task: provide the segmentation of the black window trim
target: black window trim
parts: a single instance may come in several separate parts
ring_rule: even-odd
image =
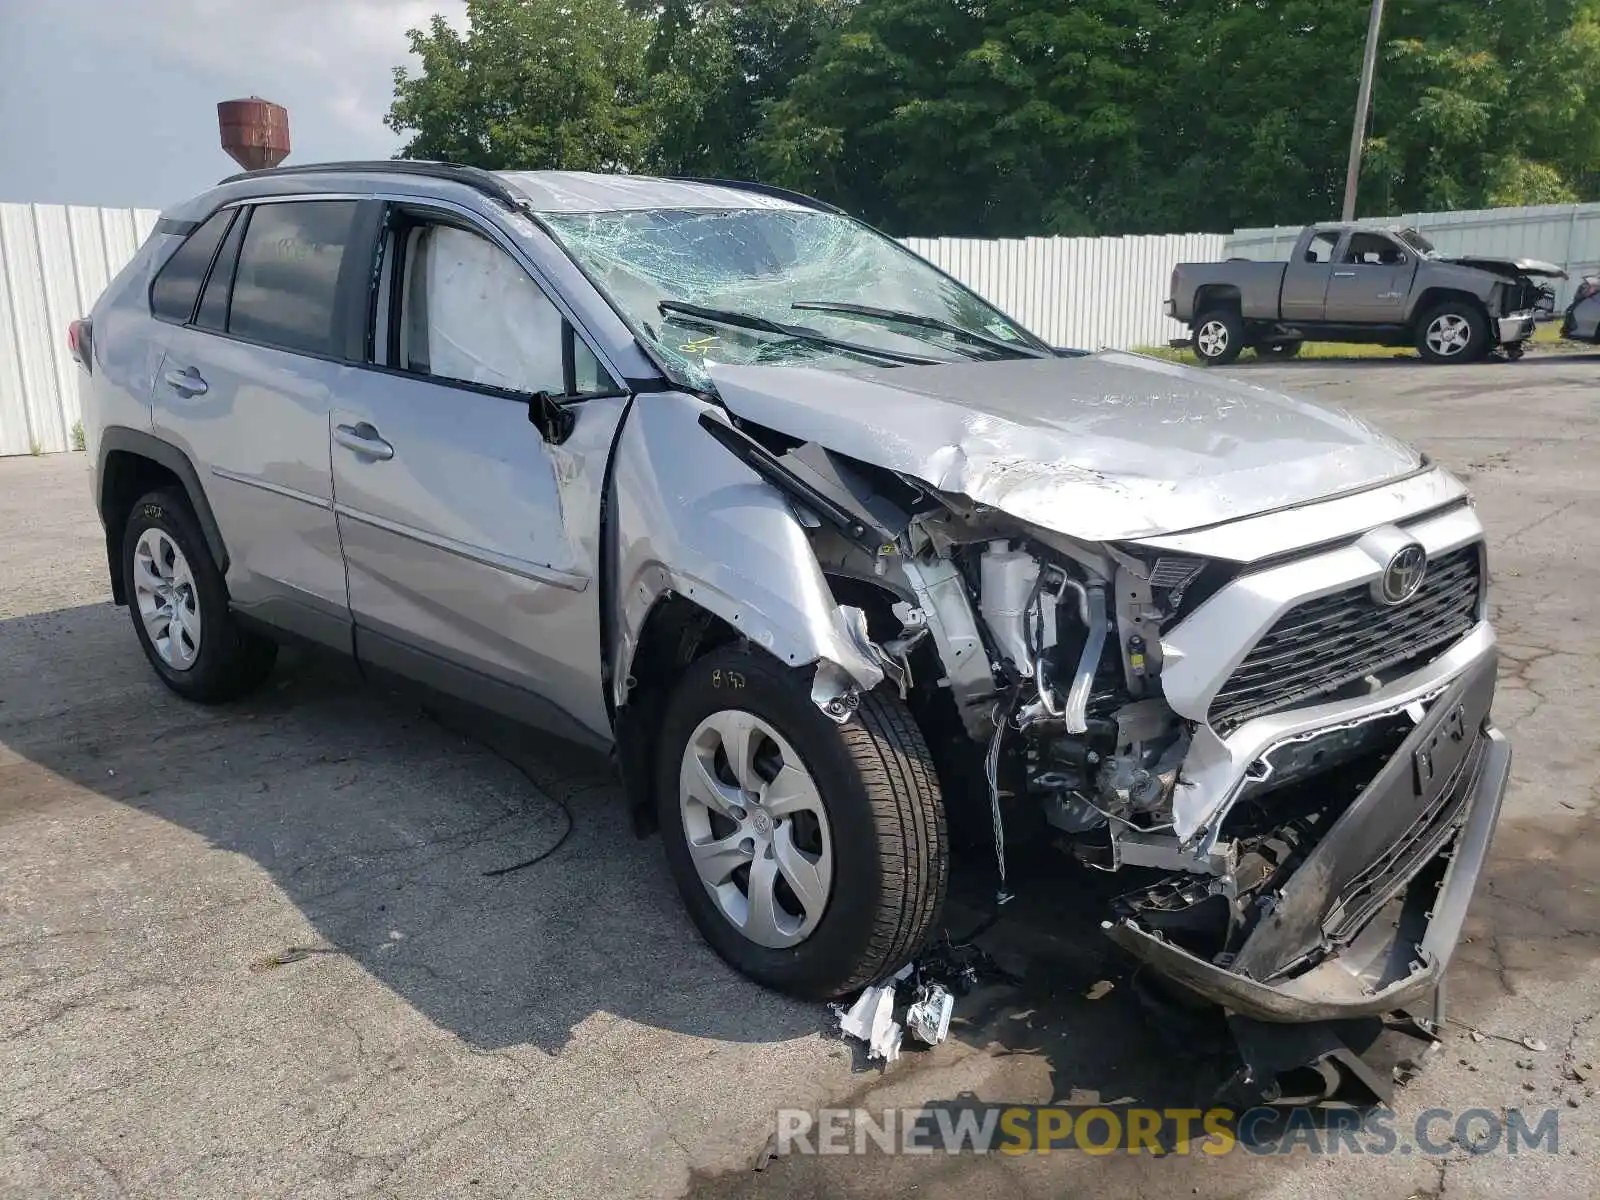
[[[190,318],[183,326],[201,332],[227,335],[227,323],[231,317],[234,284],[237,274],[238,261],[243,249],[243,237],[248,234],[248,225],[254,210],[249,206],[236,206],[234,218],[230,221],[202,280]],[[240,230],[241,237],[238,248],[234,255],[226,286],[227,293],[223,311],[223,325],[221,329],[200,325],[198,320],[205,296],[222,262],[221,257],[236,227]]]
[[[241,212],[247,221],[257,206],[270,203],[315,202],[356,202],[357,208],[335,292],[334,319],[335,341],[344,347],[344,354],[327,354],[282,346],[273,342],[197,325],[195,321],[200,303],[234,223],[230,220],[207,268],[189,316],[179,327],[242,344],[336,365],[362,366],[366,336],[361,299],[366,287],[366,263],[373,261],[380,238],[377,224],[382,220],[382,202],[366,196],[344,193],[310,193],[285,196],[245,197],[220,206],[217,212],[235,210],[235,221]],[[230,321],[232,313],[232,284],[230,280],[228,307]]]
[[[560,317],[562,324],[562,393],[544,395],[562,407],[591,400],[628,397],[633,391],[575,322],[568,308],[500,230],[475,218],[475,214],[427,197],[407,198],[386,197],[378,202],[384,206],[370,273],[361,341],[364,356],[352,364],[374,372],[530,405],[539,394],[413,371],[397,364],[404,292],[408,231],[418,226],[441,225],[482,237],[509,254]],[[576,342],[579,337],[615,387],[591,392],[576,392]],[[394,248],[387,313],[381,315],[387,326],[387,362],[376,361],[377,310],[385,257]]]
[[[164,323],[181,327],[189,327],[193,325],[201,299],[208,283],[217,258],[238,216],[236,210],[223,227],[223,232],[212,252],[203,271],[186,319],[180,322],[157,311],[154,300],[154,291],[162,276],[196,233],[213,219],[234,207],[225,205],[220,207],[200,221],[192,223],[192,227],[181,242],[154,273],[146,290],[146,307],[151,317]]]

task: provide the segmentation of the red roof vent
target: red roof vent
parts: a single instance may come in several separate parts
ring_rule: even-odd
[[[221,102],[217,105],[222,148],[245,170],[256,170],[278,166],[288,155],[291,149],[287,109],[258,97]]]

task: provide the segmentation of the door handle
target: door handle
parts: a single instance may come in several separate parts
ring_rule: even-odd
[[[195,368],[191,367],[184,370],[170,370],[165,375],[165,382],[175,391],[186,396],[203,395],[208,392],[208,385]]]
[[[1334,271],[1334,277],[1356,277],[1356,272],[1352,271]]]
[[[367,422],[360,422],[355,425],[337,425],[333,432],[334,441],[360,455],[380,461],[391,460],[394,455],[394,447],[381,437],[375,427]]]

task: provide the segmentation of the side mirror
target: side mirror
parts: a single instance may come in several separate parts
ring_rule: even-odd
[[[538,391],[528,397],[528,414],[530,423],[536,427],[545,441],[553,445],[561,445],[570,437],[576,423],[576,417],[570,409],[562,404],[548,391]]]

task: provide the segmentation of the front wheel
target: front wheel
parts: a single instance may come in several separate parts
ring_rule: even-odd
[[[1214,309],[1201,315],[1194,325],[1193,342],[1194,351],[1201,365],[1225,365],[1237,359],[1244,348],[1244,324],[1240,314],[1230,309]]]
[[[841,726],[824,715],[811,700],[808,673],[792,670],[756,651],[724,648],[690,665],[666,705],[657,771],[660,822],[668,863],[690,915],[705,940],[733,967],[765,986],[804,999],[839,997],[890,975],[920,950],[931,934],[943,903],[949,861],[944,813],[931,755],[909,711],[895,695],[879,691],[864,696],[857,712]]]
[[[1487,317],[1476,306],[1464,301],[1447,301],[1425,314],[1417,326],[1416,347],[1425,360],[1436,363],[1454,363],[1477,361],[1487,350],[1488,332]]]

